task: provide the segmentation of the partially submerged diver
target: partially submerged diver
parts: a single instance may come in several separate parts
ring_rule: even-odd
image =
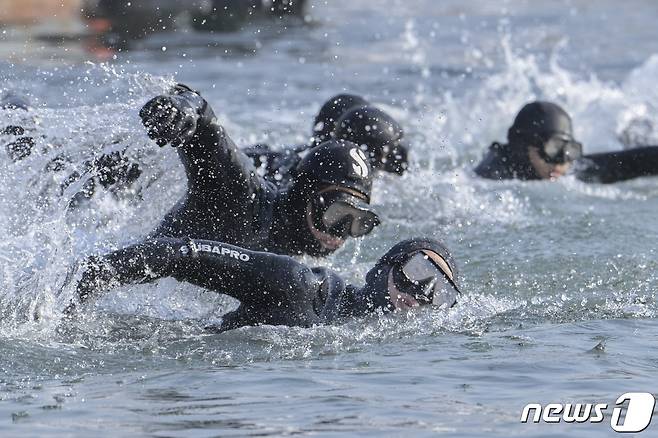
[[[99,156],[85,161],[79,166],[63,153],[59,153],[45,165],[44,171],[51,173],[68,172],[58,188],[61,196],[73,185],[80,182],[81,189],[72,194],[68,207],[74,208],[91,199],[97,191],[101,188],[111,193],[118,198],[124,198],[123,194],[128,192],[132,193],[134,184],[142,173],[139,164],[130,159],[125,150],[118,150],[102,154]],[[49,154],[59,146],[54,145],[42,134],[38,132],[38,125],[31,114],[32,107],[28,99],[14,92],[6,92],[0,99],[0,109],[24,113],[20,124],[8,125],[0,130],[0,139],[10,160],[16,163],[20,162],[37,153],[44,155]]]
[[[327,140],[336,139],[348,140],[358,145],[364,152],[374,170],[402,175],[408,167],[408,154],[409,146],[404,137],[404,131],[397,121],[384,111],[372,105],[362,97],[350,94],[339,94],[328,99],[323,105],[314,120],[312,134],[309,144],[276,150],[265,144],[256,145],[245,149],[245,153],[252,158],[256,167],[262,169],[265,178],[280,186],[285,186],[294,176],[295,167],[309,149]]]
[[[335,272],[321,267],[312,268],[287,256],[250,250],[214,241],[166,238],[150,239],[101,257],[87,259],[86,268],[76,288],[78,303],[83,303],[112,287],[128,284],[148,283],[164,277],[169,277],[233,297],[240,302],[239,307],[223,316],[221,325],[212,329],[224,331],[246,326],[267,324],[309,327],[313,325],[331,323],[343,317],[360,316],[375,312],[388,312],[425,305],[449,308],[455,305],[460,294],[457,267],[448,250],[437,241],[430,239],[411,239],[400,242],[391,248],[366,275],[365,285],[361,287],[348,284]],[[72,303],[65,311],[71,315],[77,303]]]
[[[316,256],[326,255],[341,247],[347,238],[365,236],[379,224],[379,217],[369,205],[372,186],[372,170],[364,153],[353,142],[330,140],[313,147],[295,166],[294,179],[286,188],[279,188],[258,175],[251,161],[234,143],[219,123],[211,107],[198,93],[183,85],[178,85],[170,93],[158,96],[146,103],[139,113],[149,136],[161,146],[169,144],[175,147],[186,171],[187,181],[187,192],[149,236],[154,237],[187,237],[225,242],[253,250],[261,250],[285,254],[308,254]]]
[[[134,194],[132,188],[142,173],[139,164],[131,160],[124,151],[114,151],[84,162],[81,168],[70,173],[66,179],[60,184],[60,189],[63,193],[73,184],[85,177],[82,188],[73,194],[69,202],[69,208],[75,208],[88,201],[97,193],[100,188],[112,193],[118,199],[124,199],[124,193]],[[61,161],[54,160],[49,163],[58,166]]]
[[[493,143],[482,161],[475,169],[475,173],[482,177],[492,179],[516,179],[527,180],[554,179],[572,172],[576,178],[587,182],[610,183],[645,176],[658,175],[658,146],[647,146],[626,150],[583,155],[582,144],[574,139],[571,117],[561,107],[553,103],[538,101],[527,104],[520,110],[508,132],[508,140],[507,144]]]

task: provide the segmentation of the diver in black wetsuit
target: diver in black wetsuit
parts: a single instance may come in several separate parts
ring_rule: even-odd
[[[349,94],[339,94],[329,99],[321,108],[314,121],[312,138],[309,145],[303,145],[280,150],[272,150],[268,145],[260,144],[245,149],[245,153],[253,159],[255,166],[263,170],[265,178],[279,186],[285,186],[294,176],[294,168],[308,149],[324,141],[332,139],[341,139],[350,141],[360,146],[367,156],[373,169],[400,175],[404,173],[408,165],[408,145],[404,139],[404,133],[401,127],[390,115],[371,105],[362,97]]]
[[[520,179],[525,180],[554,179],[571,171],[579,180],[588,182],[611,183],[643,176],[658,175],[658,147],[652,146],[640,147],[628,150],[583,155],[582,145],[574,139],[571,118],[562,108],[553,103],[537,101],[525,105],[518,114],[508,132],[508,144],[493,143],[483,160],[475,169],[475,173],[482,177],[492,179]]]
[[[180,84],[169,94],[158,96],[146,103],[140,114],[149,136],[162,146],[168,143],[175,147],[185,168],[188,184],[188,192],[167,215],[150,236],[188,237],[220,241],[253,250],[262,250],[285,254],[325,255],[338,249],[348,237],[359,237],[368,234],[380,221],[369,205],[372,183],[372,171],[364,153],[351,142],[331,140],[315,147],[295,166],[295,179],[285,190],[281,190],[257,175],[250,159],[238,149],[217,120],[210,106],[199,94]]]
[[[314,121],[313,132],[309,145],[301,145],[273,151],[268,144],[259,144],[242,149],[246,155],[252,159],[256,167],[263,171],[265,178],[278,186],[285,186],[289,183],[295,168],[301,159],[303,152],[312,147],[334,138],[334,131],[335,123],[349,108],[367,105],[367,101],[359,96],[348,94],[341,94],[332,97],[322,106]]]
[[[150,239],[99,258],[90,258],[77,287],[77,294],[81,303],[110,288],[119,285],[152,282],[159,278],[170,277],[228,295],[240,301],[240,307],[224,316],[221,326],[213,328],[219,332],[247,325],[272,325],[307,326],[333,322],[342,317],[359,316],[378,311],[386,312],[428,304],[449,308],[455,304],[459,295],[457,268],[448,250],[436,241],[429,239],[410,239],[397,244],[387,252],[367,274],[365,286],[359,288],[348,284],[334,272],[325,268],[310,268],[290,257],[263,252],[252,251],[218,242],[200,240],[161,238]],[[64,311],[70,315],[75,308],[74,302]]]
[[[69,173],[59,188],[62,194],[68,187],[82,178],[86,178],[82,185],[82,189],[73,195],[69,204],[69,208],[74,208],[93,196],[100,186],[118,196],[120,191],[130,188],[136,181],[142,172],[138,164],[130,160],[124,151],[114,151],[84,162],[80,168]],[[0,131],[0,139],[4,140],[6,153],[13,162],[19,162],[32,155],[37,145],[37,140],[41,140],[44,136],[40,136],[27,126],[34,124],[34,120],[25,119],[21,126],[17,125],[7,126]],[[29,101],[25,98],[9,91],[0,100],[0,109],[23,111],[29,116],[31,108]],[[61,172],[66,170],[74,164],[64,154],[59,154],[45,165],[45,170],[49,172]],[[53,146],[49,144],[42,148],[42,153],[47,153]]]

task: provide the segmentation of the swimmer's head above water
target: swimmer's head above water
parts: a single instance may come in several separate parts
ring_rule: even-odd
[[[582,145],[574,139],[571,119],[564,109],[554,103],[537,101],[525,105],[517,115],[512,126],[508,129],[508,143],[513,147],[526,152],[529,161],[537,175],[541,179],[556,178],[566,173],[571,163],[582,155]]]
[[[331,139],[338,139],[347,140],[357,144],[366,154],[373,169],[401,175],[407,169],[408,153],[409,145],[403,140],[404,134],[403,129],[395,119],[381,109],[375,107],[359,96],[348,94],[339,94],[331,98],[323,105],[315,119],[313,133],[312,144],[317,145]]]
[[[295,170],[295,180],[291,189],[291,199],[305,219],[307,239],[312,250],[311,255],[320,255],[329,253],[339,248],[348,237],[361,237],[371,232],[381,221],[370,205],[370,199],[372,187],[372,170],[365,155],[355,144],[345,141],[332,140],[310,149]]]
[[[358,95],[348,94],[338,94],[330,98],[324,103],[314,121],[312,141],[312,145],[316,146],[335,137],[335,129],[336,123],[350,108],[368,105],[368,101]]]
[[[357,298],[366,301],[371,310],[380,310],[387,312],[427,305],[431,305],[441,308],[450,308],[455,305],[460,294],[457,266],[449,251],[438,241],[427,238],[416,238],[402,241],[392,247],[366,275],[366,285],[355,294]]]
[[[516,116],[513,125],[509,128],[507,137],[508,142],[504,144],[493,143],[489,155],[476,169],[476,173],[486,177],[503,177],[503,175],[525,180],[540,179],[555,179],[567,173],[573,162],[582,156],[582,145],[574,139],[571,119],[564,109],[554,103],[541,101],[537,101],[525,105]]]

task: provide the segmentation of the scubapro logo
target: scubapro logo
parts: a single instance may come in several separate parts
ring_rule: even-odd
[[[608,403],[581,403],[569,404],[551,403],[544,406],[537,403],[529,403],[524,408],[521,415],[521,423],[538,423],[542,421],[546,423],[559,423],[563,421],[567,423],[600,423],[605,420],[608,412]],[[612,429],[617,432],[628,433],[636,433],[644,431],[651,423],[656,398],[650,393],[635,393],[623,393],[616,401],[611,415],[610,424]]]
[[[356,148],[352,148],[349,153],[351,158],[354,160],[354,163],[352,164],[354,172],[359,176],[364,178],[368,176],[369,172],[369,168],[366,160],[366,156],[362,150]]]
[[[249,255],[236,250],[231,249],[217,245],[212,245],[203,243],[191,242],[192,250],[196,252],[205,252],[217,254],[224,256],[228,256],[236,259],[242,261],[249,261],[250,259]]]

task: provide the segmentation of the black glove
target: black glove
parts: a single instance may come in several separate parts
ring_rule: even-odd
[[[79,305],[83,304],[93,295],[107,287],[111,280],[112,276],[111,269],[103,261],[101,257],[91,256],[83,262],[81,266],[84,271],[76,287],[77,299],[72,299],[62,312],[69,318],[76,310]],[[79,267],[75,267],[68,270],[64,284],[65,286],[71,283],[74,279],[75,273]]]
[[[204,112],[207,104],[198,94],[183,86],[177,86],[171,94],[157,96],[146,103],[140,112],[140,116],[150,138],[155,140],[158,145],[162,147],[168,143],[175,147],[179,146],[192,139],[196,131],[199,119]]]

